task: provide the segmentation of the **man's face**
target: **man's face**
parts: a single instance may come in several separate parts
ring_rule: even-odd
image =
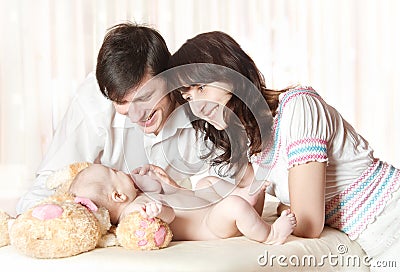
[[[153,133],[157,135],[163,127],[169,115],[171,114],[175,107],[172,102],[169,95],[167,94],[166,83],[160,78],[153,78],[149,73],[138,86],[129,90],[128,94],[124,99],[122,103],[114,103],[114,106],[117,112],[121,114],[126,115],[130,118],[131,122],[138,124],[147,134]]]

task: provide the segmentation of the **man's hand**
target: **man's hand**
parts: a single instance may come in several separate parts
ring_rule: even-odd
[[[147,175],[152,178],[157,180],[161,183],[164,190],[166,192],[165,187],[171,186],[169,187],[182,188],[183,188],[174,181],[162,168],[151,164],[146,164],[141,167],[137,168],[132,171],[132,174]],[[164,186],[165,184],[169,186],[167,186]]]

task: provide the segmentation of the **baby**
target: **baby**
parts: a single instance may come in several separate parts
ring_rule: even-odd
[[[134,211],[138,211],[145,217],[151,218],[157,217],[169,224],[174,236],[174,240],[205,240],[220,239],[244,235],[250,239],[268,244],[282,244],[292,232],[296,224],[296,217],[288,210],[284,211],[278,219],[271,225],[264,221],[249,202],[241,196],[232,194],[222,198],[217,202],[212,201],[216,195],[205,198],[197,196],[195,192],[188,190],[168,190],[175,186],[162,184],[162,180],[151,177],[160,176],[149,170],[143,175],[132,175],[135,181],[127,174],[99,164],[94,164],[78,173],[72,184],[70,190],[74,195],[91,199],[96,205],[105,207],[109,212],[112,223],[116,225],[128,214]],[[144,192],[138,189],[135,183],[148,186],[151,190]],[[191,208],[182,209],[176,207],[185,207],[187,201],[191,203]],[[160,191],[169,192],[160,195]]]

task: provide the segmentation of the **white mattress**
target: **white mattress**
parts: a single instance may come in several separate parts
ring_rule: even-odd
[[[370,271],[363,263],[364,252],[357,243],[352,241],[343,233],[326,226],[319,239],[305,239],[291,236],[284,245],[266,245],[249,240],[244,237],[239,237],[215,241],[195,241],[173,242],[165,249],[154,251],[132,251],[119,247],[99,248],[92,251],[68,258],[44,260],[31,258],[20,254],[11,246],[0,247],[0,262],[4,268],[8,268],[12,271],[73,271],[77,269],[96,272],[107,271],[237,271],[353,271]],[[263,217],[270,222],[274,220],[277,202],[268,201],[265,206]]]

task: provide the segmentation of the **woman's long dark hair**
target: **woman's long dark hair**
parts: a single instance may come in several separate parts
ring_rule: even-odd
[[[264,78],[252,59],[247,55],[233,38],[223,32],[215,31],[201,34],[189,40],[170,58],[169,68],[190,64],[212,64],[226,67],[228,69],[212,69],[213,66],[202,65],[192,69],[187,69],[176,77],[179,82],[180,86],[187,86],[201,83],[206,84],[212,82],[225,82],[233,85],[232,96],[226,105],[237,118],[225,113],[225,121],[228,126],[226,130],[218,130],[204,120],[195,118],[187,106],[188,114],[193,118],[192,124],[196,131],[203,133],[205,141],[209,140],[214,144],[204,158],[210,157],[213,165],[225,166],[234,170],[235,175],[248,161],[248,157],[261,151],[265,148],[272,131],[273,117],[277,108],[279,94],[284,91],[266,89]],[[182,98],[181,92],[186,88],[182,88],[174,90],[174,96],[179,103],[184,105],[187,101]],[[232,70],[240,74],[246,80],[238,81],[232,79],[230,75]],[[221,166],[220,170],[227,173],[225,168]],[[251,89],[245,81],[252,83]]]

